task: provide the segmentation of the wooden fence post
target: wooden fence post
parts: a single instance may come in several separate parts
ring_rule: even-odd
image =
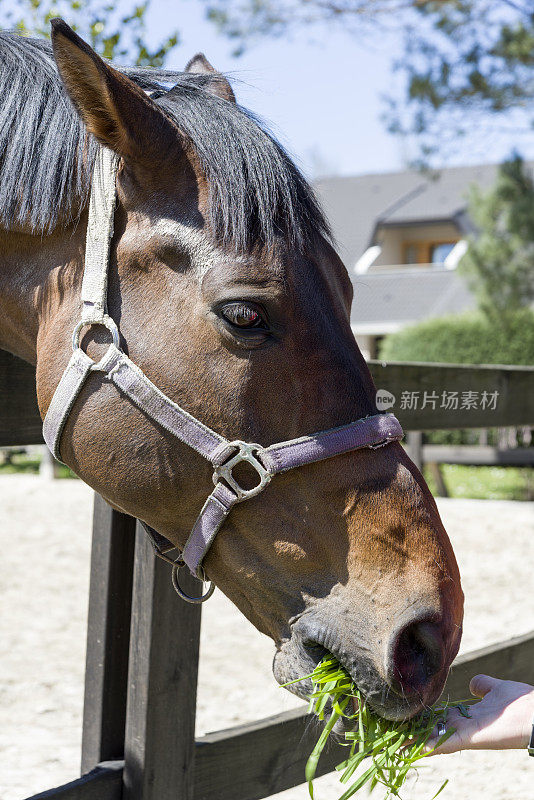
[[[172,588],[170,565],[155,557],[145,531],[137,525],[132,608],[124,773],[124,800],[192,800],[195,741],[194,735],[201,607],[182,601]],[[190,576],[187,570],[181,570],[180,582],[186,592],[197,595],[201,590],[201,584]]]
[[[89,599],[81,768],[83,775],[101,762],[123,758],[124,751],[132,582],[136,519],[113,510],[99,495],[95,494]]]
[[[436,486],[435,494],[440,497],[449,497],[448,489],[444,479],[440,462],[429,461],[428,462],[424,462],[433,478],[435,482]]]
[[[406,448],[410,458],[421,472],[423,468],[423,456],[422,458],[423,435],[421,431],[408,431],[406,435]]]

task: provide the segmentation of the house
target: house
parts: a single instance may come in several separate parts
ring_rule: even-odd
[[[433,176],[410,171],[347,177],[336,177],[317,180],[315,188],[332,226],[337,248],[353,280],[355,292],[351,318],[353,331],[365,358],[375,358],[380,338],[406,326],[430,318],[475,309],[475,301],[465,282],[456,271],[456,266],[467,248],[466,236],[474,230],[466,211],[468,187],[476,182],[484,191],[491,187],[497,176],[498,165],[446,168]]]

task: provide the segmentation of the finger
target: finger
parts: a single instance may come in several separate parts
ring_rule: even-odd
[[[459,739],[458,730],[458,726],[462,727],[462,721],[465,722],[464,718],[460,716],[455,708],[451,708],[448,714],[446,726],[445,730],[455,729],[454,733],[437,747],[440,738],[444,735],[438,733],[439,727],[438,725],[435,726],[423,749],[423,751],[429,754],[441,754],[447,752],[452,752],[458,749]]]
[[[500,680],[484,674],[480,674],[475,676],[471,679],[469,687],[472,695],[477,697],[482,698],[490,691],[496,687]]]
[[[434,755],[449,754],[458,751],[461,747],[461,738],[456,731],[451,736],[438,746],[439,737],[432,737],[424,748],[428,755]],[[428,751],[432,750],[432,752]]]

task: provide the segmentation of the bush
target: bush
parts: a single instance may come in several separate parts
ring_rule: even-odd
[[[468,314],[434,319],[408,327],[397,333],[389,335],[383,340],[380,350],[380,359],[387,361],[413,361],[451,363],[529,365],[534,365],[534,312],[527,309],[516,312],[506,325],[501,327],[491,323],[481,314],[472,313]]]

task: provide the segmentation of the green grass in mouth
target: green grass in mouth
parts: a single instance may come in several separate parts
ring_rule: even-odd
[[[446,723],[448,711],[452,706],[458,708],[462,714],[469,716],[468,706],[472,701],[451,703],[442,701],[411,720],[394,722],[381,718],[369,708],[357,687],[347,672],[333,656],[326,656],[311,674],[284,686],[290,685],[311,678],[313,685],[309,709],[319,720],[324,721],[327,710],[331,712],[306,765],[305,776],[308,783],[310,795],[313,800],[313,782],[317,769],[319,758],[337,721],[341,718],[350,719],[352,730],[344,734],[342,744],[348,748],[348,757],[337,766],[342,784],[350,784],[341,795],[338,800],[347,800],[365,785],[371,790],[380,784],[387,790],[383,798],[402,797],[399,793],[410,771],[414,769],[420,760],[429,754],[424,748],[436,724],[440,722]],[[370,758],[370,766],[362,773],[354,777],[356,771],[365,758]],[[450,737],[455,729],[450,727],[438,740],[436,747]],[[432,800],[437,797],[447,784],[448,780],[439,787]]]

